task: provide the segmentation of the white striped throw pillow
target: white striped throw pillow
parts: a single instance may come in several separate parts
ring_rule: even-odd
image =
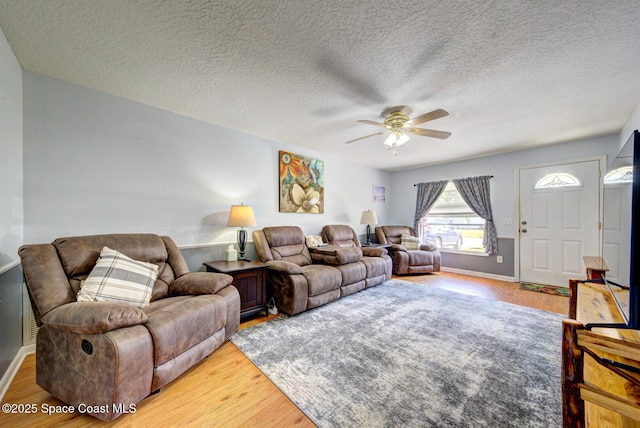
[[[413,236],[408,234],[402,234],[401,237],[401,245],[407,250],[419,250],[420,248],[420,243],[419,238]]]
[[[78,302],[112,301],[128,304],[141,308],[149,305],[155,281],[158,274],[158,267],[151,263],[134,260],[123,254],[104,246],[95,266],[87,278],[83,282],[77,297]]]

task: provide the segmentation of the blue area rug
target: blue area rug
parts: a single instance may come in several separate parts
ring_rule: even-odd
[[[561,427],[561,315],[398,280],[393,280],[293,317],[283,317],[242,330],[230,340],[305,413],[320,427]]]

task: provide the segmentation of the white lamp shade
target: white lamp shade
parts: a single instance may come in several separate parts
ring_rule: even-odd
[[[365,224],[369,225],[374,224],[378,224],[377,216],[376,215],[375,211],[371,210],[362,211],[361,224]]]
[[[231,208],[227,224],[228,227],[251,227],[257,225],[253,209],[251,206],[247,206],[243,205],[232,205]]]

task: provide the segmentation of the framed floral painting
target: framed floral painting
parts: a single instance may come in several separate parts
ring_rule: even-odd
[[[284,151],[279,151],[279,211],[291,213],[313,213],[318,214],[324,212],[324,162],[320,160],[305,157]]]

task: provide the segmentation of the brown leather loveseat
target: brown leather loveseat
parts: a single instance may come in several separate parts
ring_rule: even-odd
[[[362,255],[360,262],[366,267],[365,284],[365,288],[377,285],[391,278],[392,265],[392,261],[386,249],[373,247],[362,247],[356,232],[350,226],[344,225],[327,225],[322,228],[321,235],[323,240],[331,246],[335,246],[341,248],[346,248],[361,249]]]
[[[191,273],[177,246],[170,238],[149,234],[113,234],[56,239],[52,244],[25,245],[19,249],[24,274],[36,321],[39,327],[36,344],[36,383],[55,397],[102,420],[112,420],[152,393],[157,391],[213,352],[238,330],[240,315],[240,301],[238,291],[231,284],[232,279],[229,275],[200,272]],[[148,301],[135,305],[118,301],[81,301],[80,287],[88,289],[89,279],[105,261],[111,262],[116,260],[134,263],[158,274],[156,279],[144,277]],[[127,271],[120,279],[127,281],[141,277],[139,272]],[[106,277],[116,270],[108,267]],[[98,287],[107,288],[101,281]]]
[[[308,249],[303,231],[297,226],[265,227],[252,233],[258,259],[269,264],[268,279],[273,296],[280,311],[293,315],[336,300],[347,295],[383,282],[391,278],[391,261],[385,250],[377,249],[376,255],[363,256],[363,248],[359,244],[331,245]],[[328,237],[332,231],[327,229]]]

